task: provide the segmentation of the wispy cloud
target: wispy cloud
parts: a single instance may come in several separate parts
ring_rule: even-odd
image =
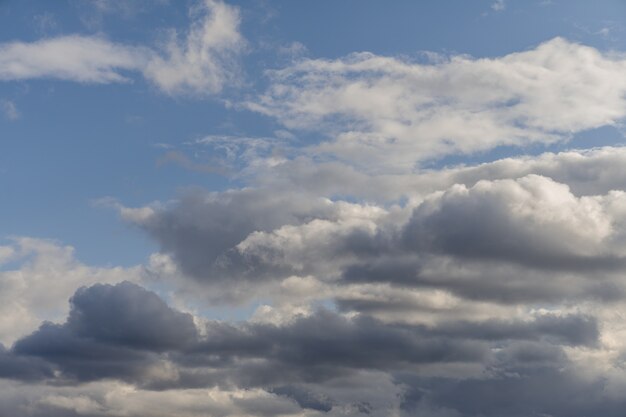
[[[0,108],[1,108],[4,115],[8,120],[15,120],[19,119],[21,115],[16,106],[14,102],[9,100],[0,100]]]
[[[493,2],[491,6],[492,10],[499,12],[505,10],[506,6],[506,4],[505,0],[497,0]]]
[[[16,41],[0,44],[0,80],[8,81],[41,78],[48,78],[90,83],[115,83],[130,81],[133,73],[140,73],[162,91],[168,94],[185,94],[202,95],[218,93],[225,86],[238,80],[238,74],[236,58],[243,48],[244,40],[238,31],[239,17],[237,9],[218,1],[205,0],[193,10],[191,28],[180,41],[176,32],[172,32],[170,39],[160,50],[143,46],[134,46],[116,43],[102,37],[92,37],[75,35],[44,39],[30,43]]]

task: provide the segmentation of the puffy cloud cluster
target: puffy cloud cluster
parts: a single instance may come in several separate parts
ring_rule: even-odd
[[[626,153],[621,147],[505,159],[480,165],[404,174],[400,183],[411,186],[394,195],[388,204],[380,193],[368,203],[361,198],[369,191],[355,186],[354,178],[338,179],[332,188],[300,186],[316,179],[293,175],[288,182],[263,179],[254,187],[218,193],[194,189],[172,202],[133,209],[119,206],[121,216],[152,236],[162,247],[147,268],[147,284],[169,289],[177,300],[195,300],[193,305],[264,302],[247,321],[214,320],[198,311],[193,319],[153,300],[156,296],[129,284],[78,290],[66,324],[45,325],[4,352],[8,364],[28,360],[27,375],[6,375],[17,380],[51,381],[58,378],[95,383],[114,379],[146,391],[158,389],[171,393],[197,389],[257,392],[278,408],[285,406],[297,415],[396,415],[470,416],[527,415],[537,410],[557,416],[597,413],[615,415],[623,404],[620,394],[626,380],[622,371],[625,327],[618,313],[624,304],[624,183],[619,167]],[[127,304],[159,307],[160,311],[99,315],[99,306],[114,306],[123,313],[125,303],[140,295],[151,300]],[[103,371],[91,362],[95,356],[70,361],[40,346],[52,346],[64,353],[81,346],[109,365]],[[302,161],[285,161],[274,168],[283,174]],[[111,337],[107,321],[125,322]],[[358,197],[348,201],[337,197],[351,188]],[[152,321],[140,332],[134,325],[143,317]],[[563,400],[583,390],[587,394],[574,403]],[[173,325],[179,333],[167,342]],[[532,399],[535,409],[518,397]],[[155,340],[152,328],[161,329]],[[384,183],[398,177],[382,177]]]
[[[624,408],[626,327],[619,312],[626,306],[623,274],[626,258],[626,147],[614,147],[508,158],[478,165],[426,170],[418,166],[427,159],[453,153],[473,153],[500,146],[561,141],[576,132],[619,123],[626,115],[624,57],[556,38],[527,51],[487,60],[456,56],[423,63],[362,53],[335,60],[308,59],[269,73],[270,87],[246,106],[276,119],[288,129],[319,132],[325,140],[277,155],[273,140],[209,137],[193,145],[208,145],[226,154],[224,168],[239,170],[246,187],[217,192],[191,188],[172,201],[134,208],[109,200],[123,219],[155,240],[160,248],[145,265],[132,268],[93,268],[76,261],[71,248],[47,241],[19,237],[0,248],[0,414],[31,416],[363,416],[491,417],[621,415]],[[139,71],[167,94],[216,93],[236,79],[235,61],[244,46],[237,8],[209,0],[198,5],[188,33],[173,33],[163,52],[112,43],[106,39],[74,36],[0,45],[0,79],[9,80],[47,77],[101,83],[128,81],[130,73]],[[168,157],[192,169],[203,170],[180,153]],[[215,310],[234,307],[237,319],[216,318]]]

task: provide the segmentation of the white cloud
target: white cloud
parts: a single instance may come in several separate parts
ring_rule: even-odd
[[[408,172],[420,161],[448,154],[484,151],[500,145],[524,145],[536,142],[550,143],[567,139],[571,134],[584,130],[618,123],[626,114],[626,81],[622,75],[626,69],[626,60],[619,56],[557,38],[530,50],[495,58],[474,59],[466,56],[454,56],[442,62],[423,64],[397,58],[379,56],[369,53],[359,53],[337,60],[307,59],[281,70],[270,72],[271,86],[257,101],[248,103],[249,108],[276,118],[288,128],[319,131],[327,135],[330,139],[309,151],[333,156],[372,172]]]
[[[244,40],[238,31],[239,21],[238,10],[219,1],[205,0],[194,10],[191,28],[182,43],[178,39],[174,31],[163,52],[143,46],[132,46],[113,42],[101,37],[75,35],[44,39],[30,43],[18,41],[0,44],[0,80],[8,81],[41,78],[49,78],[88,83],[117,83],[130,81],[133,73],[141,73],[159,89],[168,94],[197,94],[201,95],[218,93],[225,85],[236,82],[238,75],[236,59],[243,48]]]
[[[204,17],[195,19],[190,30],[182,43],[178,40],[176,32],[172,33],[170,39],[165,48],[165,57],[155,56],[145,69],[145,75],[161,89],[169,94],[186,93],[218,93],[227,83],[234,83],[237,78],[236,56],[242,51],[245,42],[238,30],[240,20],[238,10],[221,2],[210,0],[205,0],[201,8],[194,11],[194,15]]]
[[[9,120],[16,120],[20,118],[20,113],[17,108],[14,102],[13,102],[9,100],[1,100],[0,103],[3,113],[4,111],[4,116]]]
[[[89,83],[101,83],[124,82],[130,81],[124,71],[136,71],[145,66],[149,55],[147,50],[116,44],[102,38],[80,36],[74,35],[41,40],[32,43],[16,42],[0,44],[0,80],[20,80],[38,78],[52,78]]]
[[[492,10],[496,11],[497,12],[502,11],[506,8],[506,4],[504,0],[497,0],[493,2],[491,6]]]

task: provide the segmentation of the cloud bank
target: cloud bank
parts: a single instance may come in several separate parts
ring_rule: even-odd
[[[362,51],[336,60],[305,58],[266,73],[268,85],[234,106],[254,111],[279,124],[278,139],[208,136],[181,149],[209,146],[220,171],[234,171],[242,185],[226,190],[187,189],[171,200],[134,207],[106,198],[122,220],[155,241],[159,248],[143,265],[128,268],[87,266],[76,259],[72,248],[52,241],[17,236],[0,247],[0,414],[27,416],[141,417],[148,416],[426,416],[430,417],[621,416],[624,409],[626,330],[620,311],[625,307],[626,225],[626,147],[618,146],[518,156],[478,164],[425,169],[426,162],[451,155],[480,153],[504,146],[563,143],[581,131],[619,125],[626,115],[624,56],[556,38],[527,50],[498,57],[430,56],[425,59],[380,56]],[[0,79],[7,81],[47,78],[89,83],[130,83],[138,73],[168,95],[214,95],[239,82],[238,56],[245,50],[238,8],[216,1],[204,1],[191,10],[192,24],[184,33],[171,32],[161,49],[113,42],[107,38],[71,35],[34,41],[0,44]],[[196,171],[208,171],[177,148],[164,157]],[[303,144],[297,135],[316,138]]]

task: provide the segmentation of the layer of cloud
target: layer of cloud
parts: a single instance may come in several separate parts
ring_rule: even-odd
[[[233,190],[222,193],[206,193],[196,189],[166,206],[132,209],[122,208],[121,215],[145,230],[161,244],[163,254],[171,260],[179,274],[186,275],[224,295],[231,289],[247,297],[258,294],[264,284],[275,285],[292,276],[312,276],[325,285],[380,284],[443,289],[464,298],[506,301],[540,301],[586,297],[617,298],[624,290],[618,276],[624,264],[624,192],[612,189],[624,183],[616,173],[623,158],[623,148],[544,155],[535,158],[509,159],[479,166],[421,173],[405,178],[416,187],[407,191],[408,203],[388,206],[382,204],[334,201],[306,193],[295,194],[291,188]],[[586,195],[591,188],[602,194]]]
[[[265,93],[247,107],[276,118],[288,128],[317,131],[330,138],[311,151],[345,160],[363,169],[381,173],[410,171],[425,160],[447,154],[484,151],[502,145],[521,146],[535,142],[548,143],[565,140],[575,132],[618,123],[626,115],[625,84],[622,76],[626,63],[621,55],[606,53],[556,37],[530,50],[495,58],[474,59],[466,56],[439,57],[433,62],[424,64],[401,58],[379,56],[369,53],[357,53],[337,60],[307,59],[286,68],[270,72],[271,85]]]
[[[414,396],[420,385],[446,383],[432,398],[443,397],[459,384],[469,384],[470,388],[521,378],[520,387],[529,391],[535,373],[553,373],[557,369],[568,368],[576,384],[586,384],[564,351],[567,347],[593,349],[599,345],[599,328],[594,318],[578,315],[537,314],[532,320],[491,320],[480,322],[450,321],[434,326],[385,323],[365,315],[347,316],[323,309],[281,325],[247,322],[236,324],[214,320],[195,326],[190,315],[172,309],[153,293],[131,283],[125,282],[113,286],[100,284],[79,289],[72,298],[68,318],[64,324],[44,323],[32,334],[21,339],[9,350],[0,349],[0,377],[31,383],[26,391],[0,406],[2,412],[27,404],[29,413],[73,411],[77,415],[114,415],[120,407],[127,405],[129,417],[140,411],[132,406],[143,397],[151,397],[149,390],[159,389],[164,398],[192,398],[200,387],[215,393],[230,392],[220,414],[217,399],[198,402],[204,406],[188,412],[200,412],[213,404],[220,415],[265,415],[263,403],[269,415],[323,412],[332,415],[384,415],[392,410],[410,409],[416,400]],[[384,391],[369,397],[368,391],[378,386],[386,373],[398,381],[383,383]],[[31,381],[63,383],[47,385],[64,389],[44,388]],[[29,395],[42,390],[48,393],[35,402]],[[125,397],[116,397],[120,386],[128,386]],[[417,384],[410,381],[430,374],[431,378]],[[445,406],[471,407],[472,401]],[[358,398],[353,389],[362,390],[361,401],[355,402]],[[497,403],[488,402],[485,406],[497,408]]]

